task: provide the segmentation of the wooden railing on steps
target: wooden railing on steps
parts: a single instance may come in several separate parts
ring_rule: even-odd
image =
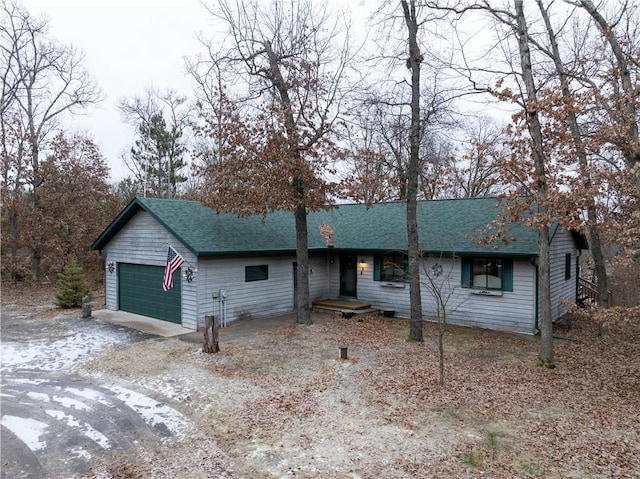
[[[583,278],[578,278],[578,289],[577,300],[579,304],[586,304],[587,302],[595,304],[599,304],[599,296],[597,284],[593,282],[587,280]],[[611,294],[609,291],[609,296],[608,298],[610,306],[611,304]]]

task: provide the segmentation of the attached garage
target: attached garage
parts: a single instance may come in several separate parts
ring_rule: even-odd
[[[123,263],[118,264],[118,302],[120,310],[181,324],[181,288],[180,271],[174,272],[174,287],[168,291],[163,291],[162,284],[164,271],[164,267]]]

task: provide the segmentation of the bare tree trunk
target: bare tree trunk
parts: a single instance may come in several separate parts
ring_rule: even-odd
[[[202,351],[205,353],[216,353],[220,351],[219,344],[219,335],[220,321],[219,317],[215,317],[214,315],[206,315],[205,319],[204,342]]]
[[[312,324],[309,305],[309,259],[308,248],[307,225],[307,214],[305,206],[298,206],[295,211],[296,235],[297,278],[297,323],[308,325]]]
[[[544,149],[542,129],[538,115],[537,100],[537,92],[532,68],[529,44],[529,35],[523,7],[523,0],[514,0],[516,13],[517,33],[523,80],[525,85],[527,97],[525,105],[527,126],[532,140],[532,156],[534,167],[534,176],[536,195],[538,199],[538,213],[542,218],[543,225],[538,227],[538,273],[539,295],[539,323],[541,335],[541,345],[539,359],[542,366],[549,367],[554,367],[553,329],[551,309],[549,237],[549,228],[547,224],[547,206],[548,188],[544,154]]]
[[[411,70],[411,121],[410,144],[410,155],[408,163],[407,180],[407,233],[410,291],[410,326],[409,339],[415,341],[423,341],[423,330],[420,275],[420,252],[417,217],[417,199],[419,172],[420,129],[421,125],[420,112],[420,65],[423,59],[418,46],[417,39],[418,24],[416,16],[415,0],[410,0],[410,6],[406,0],[401,0],[406,25],[408,29],[409,57],[407,64]]]
[[[609,282],[604,251],[597,224],[597,217],[595,208],[590,205],[587,210],[589,226],[587,228],[587,235],[592,256],[594,260],[594,264],[597,277],[598,301],[598,305],[605,308],[611,307],[609,295]]]
[[[18,278],[17,263],[17,258],[19,247],[18,215],[18,213],[15,209],[15,207],[11,207],[8,213],[9,217],[10,230],[11,244],[10,248],[11,252],[11,280],[15,282]]]
[[[551,304],[550,271],[550,259],[549,230],[549,226],[541,226],[539,230],[538,278],[539,290],[539,323],[541,339],[540,346],[539,359],[540,365],[549,368],[555,367],[554,358],[553,331],[553,326]]]

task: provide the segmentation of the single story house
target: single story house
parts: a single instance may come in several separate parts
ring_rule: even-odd
[[[279,212],[242,218],[229,214],[218,213],[196,201],[142,198],[134,198],[92,244],[92,249],[102,251],[105,258],[106,307],[113,310],[123,310],[177,323],[191,330],[202,328],[206,314],[219,314],[224,321],[261,317],[293,311],[296,306],[296,267],[294,217],[290,212]],[[433,318],[437,308],[427,279],[432,278],[448,297],[447,317],[448,323],[533,334],[538,330],[537,230],[516,223],[509,226],[509,235],[516,239],[508,244],[480,244],[475,240],[481,230],[498,217],[499,201],[494,198],[421,201],[418,207],[419,235],[423,256],[421,273],[423,311],[425,319]],[[409,285],[406,280],[406,204],[401,201],[371,205],[345,203],[330,210],[308,213],[310,300],[334,299],[363,301],[380,310],[394,310],[397,316],[409,317]],[[586,246],[585,238],[558,225],[551,229],[551,282],[553,319],[559,318],[576,299],[579,254]],[[186,260],[174,274],[173,289],[163,292],[163,275],[169,244]],[[321,232],[328,225],[334,233],[330,245]]]

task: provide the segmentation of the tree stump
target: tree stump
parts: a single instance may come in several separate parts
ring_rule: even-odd
[[[216,353],[220,351],[219,346],[219,335],[220,323],[219,318],[212,315],[205,315],[205,324],[203,350],[204,353]]]

